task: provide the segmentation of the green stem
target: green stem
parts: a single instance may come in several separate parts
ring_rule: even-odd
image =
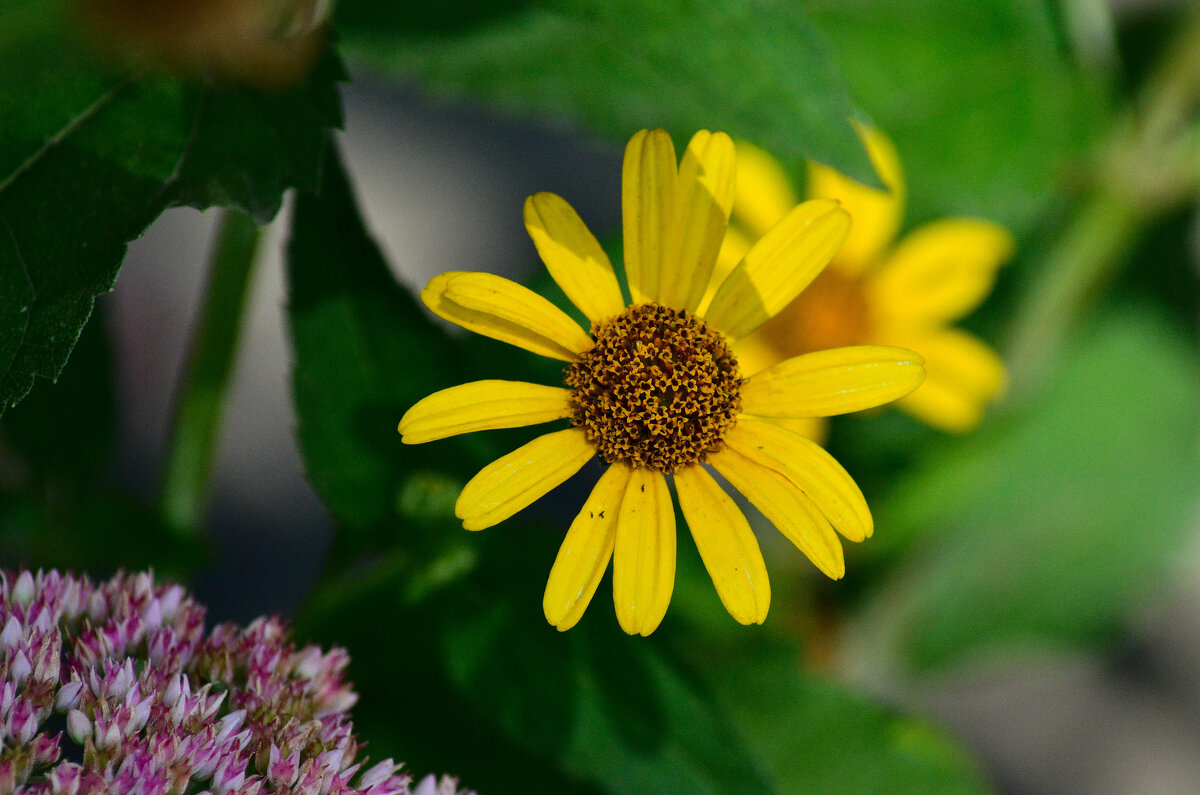
[[[206,509],[211,479],[211,466],[224,401],[235,358],[241,321],[260,236],[259,226],[253,219],[239,211],[225,210],[219,223],[210,265],[209,279],[176,404],[176,412],[159,499],[160,512],[167,525],[179,535],[189,537],[197,535]]]
[[[1189,16],[1172,47],[1146,85],[1135,110],[1115,131],[1098,162],[1096,186],[1058,241],[1048,252],[1027,291],[1024,303],[1018,306],[1006,355],[1016,392],[1028,391],[1046,373],[1092,302],[1125,262],[1129,250],[1156,216],[1193,198],[1200,176],[1200,11]]]
[[[1027,294],[1027,299],[1019,308],[1005,357],[1009,363],[1015,392],[1035,382],[1045,373],[1080,318],[1123,262],[1128,246],[1137,238],[1149,218],[1130,198],[1111,191],[1101,190],[1087,200],[1047,256]]]

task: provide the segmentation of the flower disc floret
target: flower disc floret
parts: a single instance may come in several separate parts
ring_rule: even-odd
[[[701,461],[724,446],[724,434],[733,426],[741,407],[741,375],[737,362],[723,336],[699,318],[686,311],[651,303],[632,306],[612,320],[593,325],[596,345],[567,367],[565,381],[574,390],[570,399],[573,423],[584,430],[606,461],[667,472]]]

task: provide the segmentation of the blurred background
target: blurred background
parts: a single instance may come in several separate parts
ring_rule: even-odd
[[[976,431],[945,435],[893,411],[836,421],[829,447],[861,484],[877,514],[876,537],[847,554],[847,580],[789,597],[786,578],[810,582],[806,564],[763,542],[778,599],[766,624],[786,636],[811,632],[805,608],[837,613],[831,652],[794,656],[865,697],[943,730],[981,763],[983,786],[1010,793],[1183,793],[1200,789],[1200,303],[1200,78],[1186,75],[1200,60],[1200,19],[1188,2],[990,2],[941,10],[829,0],[805,6],[860,110],[894,139],[910,191],[904,231],[936,218],[962,215],[993,220],[1014,232],[1018,251],[985,304],[963,323],[1005,355],[1013,374],[1011,390]],[[565,197],[608,246],[620,223],[620,126],[639,109],[597,110],[612,97],[581,100],[527,63],[527,92],[487,58],[514,57],[509,5],[469,4],[461,25],[436,15],[389,38],[372,3],[345,3],[337,17],[351,80],[340,87],[345,119],[337,138],[364,219],[394,277],[411,290],[445,269],[483,270],[536,281],[540,267],[519,215],[526,195],[545,189]],[[5,564],[59,565],[82,524],[58,515],[53,555],[32,539],[61,498],[27,439],[42,430],[47,460],[74,456],[73,423],[108,404],[115,425],[86,488],[108,490],[144,509],[155,504],[171,441],[176,398],[201,307],[220,209],[169,208],[130,245],[112,293],[104,294],[58,384],[41,383],[0,421],[0,550]],[[330,586],[329,561],[340,523],[312,485],[297,439],[288,267],[293,196],[261,237],[216,443],[201,561],[191,581],[214,620],[313,610],[302,631],[364,649],[405,628],[381,625],[355,641],[332,632],[313,590]],[[415,753],[422,766],[464,771],[464,782],[483,791],[522,791],[470,778],[489,763],[463,747]],[[448,675],[473,707],[433,720],[417,702],[406,720],[452,726],[490,707],[472,674]],[[689,596],[691,563],[676,596],[685,619],[704,629],[716,600]],[[539,760],[550,757],[539,738],[523,745],[528,715],[498,729]],[[597,635],[613,634],[605,581],[588,616]],[[159,562],[170,574],[178,553],[151,546],[123,566]],[[549,532],[530,569],[544,578],[556,544]],[[675,91],[685,77],[655,62],[665,76],[644,91]],[[343,569],[372,579],[378,550]],[[613,791],[652,791],[636,776],[611,785]],[[728,651],[748,637],[729,630],[712,642]],[[488,543],[509,544],[522,529],[500,526]],[[785,150],[779,157],[799,182],[804,162]],[[567,775],[603,782],[586,764],[570,763]],[[375,673],[350,671],[369,700]],[[540,622],[536,601],[522,599],[515,609]],[[875,791],[935,791],[896,781]],[[706,635],[681,632],[701,658]],[[397,485],[395,524],[410,521]],[[519,694],[529,681],[505,680]]]

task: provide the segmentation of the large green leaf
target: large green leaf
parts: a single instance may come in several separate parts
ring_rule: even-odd
[[[677,616],[649,639],[623,635],[614,619],[606,581],[581,624],[564,634],[545,624],[538,606],[553,543],[539,528],[511,523],[470,537],[482,552],[473,574],[416,606],[403,596],[416,573],[409,564],[381,564],[322,590],[301,619],[305,631],[348,645],[353,659],[350,673],[363,696],[356,708],[356,726],[376,752],[410,759],[417,770],[440,767],[462,773],[468,785],[487,792],[738,793],[801,792],[977,792],[984,789],[977,769],[955,744],[930,726],[803,672],[798,649],[760,627],[735,627],[736,641],[708,639],[701,630],[683,631]]]
[[[408,290],[397,283],[359,215],[350,184],[338,157],[328,157],[318,192],[298,195],[288,249],[289,317],[294,352],[293,393],[298,419],[298,437],[311,481],[343,528],[350,531],[385,531],[381,537],[394,535],[398,507],[421,502],[429,489],[455,492],[455,484],[443,484],[446,473],[463,478],[481,460],[479,435],[417,447],[404,446],[395,427],[406,408],[435,391],[463,381],[463,355],[443,330],[433,324]],[[421,493],[413,496],[409,479],[415,479]]]
[[[817,24],[837,48],[837,58],[854,96],[871,118],[894,139],[908,176],[910,203],[921,219],[933,215],[963,214],[987,217],[1020,230],[1042,219],[1056,184],[1064,180],[1071,164],[1086,155],[1088,142],[1105,118],[1106,91],[1074,70],[1055,31],[1047,3],[1036,0],[897,0],[883,4],[874,0],[816,0],[808,4]]]
[[[1154,311],[1127,311],[1110,317],[1083,340],[1048,390],[1033,403],[1013,410],[973,435],[930,455],[877,509],[877,533],[863,553],[889,556],[909,546],[908,562],[873,595],[856,625],[856,635],[873,647],[891,642],[899,663],[928,668],[950,664],[970,653],[1023,644],[1087,644],[1107,639],[1180,557],[1192,536],[1200,471],[1200,372],[1195,347]]]
[[[689,0],[673,3],[644,3],[633,0],[586,0],[534,5],[487,19],[456,35],[427,35],[442,25],[424,25],[388,10],[394,4],[351,0],[341,18],[347,51],[369,64],[405,77],[418,78],[435,90],[484,99],[508,110],[537,113],[571,121],[621,141],[641,127],[667,127],[681,146],[697,129],[717,129],[761,144],[792,165],[801,165],[806,157],[829,163],[872,183],[875,177],[848,123],[857,114],[825,43],[799,4],[738,0]]]
[[[69,35],[71,6],[55,0],[16,0],[5,7],[5,33],[0,34],[0,412],[26,395],[36,376],[56,379],[92,310],[94,296],[111,289],[128,243],[169,205],[238,205],[266,221],[276,212],[287,185],[314,185],[328,127],[340,125],[340,107],[335,84],[341,68],[329,54],[305,84],[277,93],[187,81],[164,75],[131,73],[93,60],[84,44]]]
[[[926,721],[877,704],[839,684],[817,678],[800,670],[798,650],[759,631],[753,638],[720,656],[708,654],[700,673],[716,695],[716,703],[758,758],[775,792],[934,793],[978,793],[990,790],[979,768],[958,744]]]

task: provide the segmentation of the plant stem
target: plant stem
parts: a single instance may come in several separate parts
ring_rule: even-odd
[[[1028,392],[1048,370],[1095,297],[1123,265],[1131,248],[1155,217],[1193,198],[1200,181],[1200,12],[1194,12],[1183,25],[1174,43],[1147,83],[1134,110],[1117,127],[1098,160],[1096,186],[1056,244],[1049,251],[1017,310],[1006,354],[1016,392]]]
[[[1129,198],[1112,191],[1101,190],[1087,200],[1045,258],[1025,301],[1019,308],[1005,356],[1010,366],[1015,392],[1036,383],[1048,369],[1078,320],[1121,264],[1129,246],[1141,233],[1149,217]]]
[[[180,536],[193,537],[198,534],[207,504],[211,479],[212,460],[225,397],[234,362],[245,303],[260,236],[259,226],[251,217],[239,211],[225,209],[219,222],[210,263],[208,282],[185,370],[177,397],[175,417],[159,499],[160,512],[167,525]]]

